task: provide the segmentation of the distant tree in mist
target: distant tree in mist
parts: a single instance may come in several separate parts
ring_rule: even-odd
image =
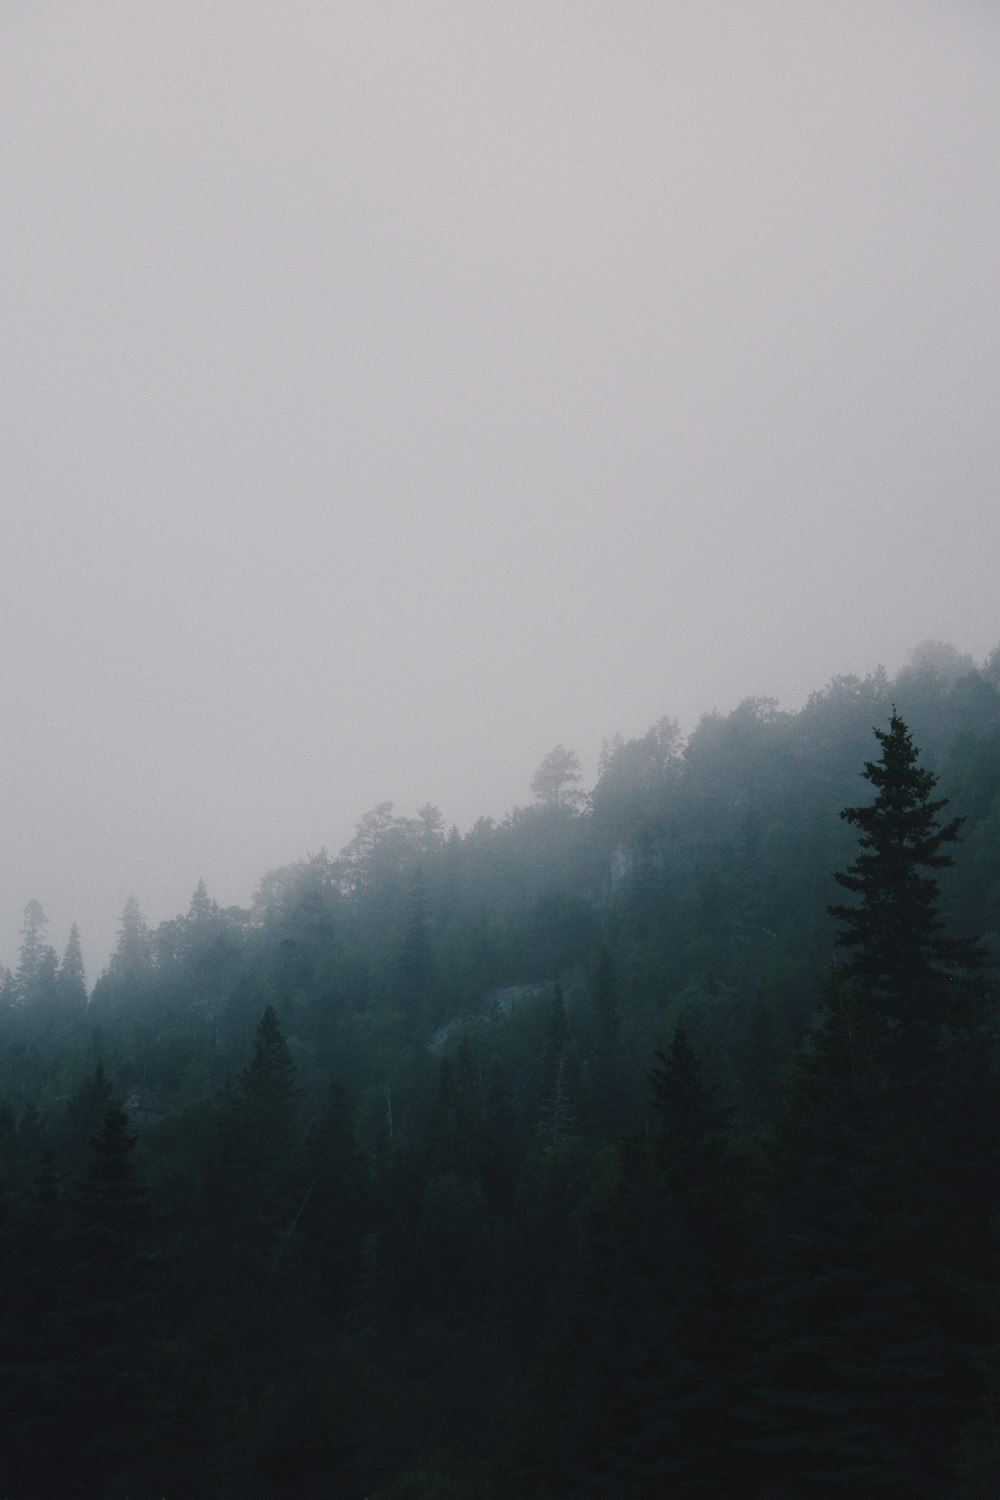
[[[16,980],[22,1000],[29,998],[33,989],[41,978],[49,950],[46,940],[48,921],[41,903],[34,898],[25,905],[21,931],[22,939],[16,976]]]
[[[546,755],[531,781],[531,790],[538,804],[544,808],[565,808],[577,811],[584,799],[584,794],[580,786],[582,775],[579,759],[575,753],[559,744]]]
[[[87,986],[79,932],[75,922],[71,928],[58,974],[58,991],[62,1007],[70,1015],[82,1014],[85,1009],[87,1001]]]
[[[116,978],[130,978],[144,973],[149,966],[151,954],[151,942],[148,927],[138,902],[134,896],[130,896],[126,902],[120,922],[121,929],[117,946],[109,964],[109,974]]]
[[[635,837],[642,828],[657,820],[672,777],[681,765],[682,736],[679,724],[674,718],[664,717],[651,726],[644,736],[624,741],[619,733],[604,742],[599,762],[599,778],[592,795],[592,806],[595,819],[604,827],[613,828],[616,833]]]
[[[909,662],[898,675],[901,681],[914,674],[932,674],[950,684],[967,675],[976,668],[971,655],[960,652],[950,643],[934,639],[926,639],[913,648],[909,655]]]

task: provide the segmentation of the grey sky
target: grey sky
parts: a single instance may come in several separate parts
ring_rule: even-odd
[[[557,740],[577,748],[592,780],[602,736],[768,693],[791,708],[836,672],[898,666],[919,639],[942,636],[979,659],[1000,641],[1000,10],[992,3],[656,0],[404,0],[175,0],[162,4],[6,0],[0,19],[0,285],[3,442],[0,961],[15,961],[22,905],[38,895],[59,948],[77,920],[91,979],[103,965],[129,892],[154,923],[185,908],[199,876],[222,903],[246,903],[266,869],[346,842],[359,815],[385,798],[407,813],[430,800],[461,825],[528,800],[531,773]]]

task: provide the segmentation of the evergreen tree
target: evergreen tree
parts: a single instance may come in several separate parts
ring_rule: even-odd
[[[151,940],[146,922],[138,902],[134,896],[128,896],[120,921],[121,929],[116,949],[109,963],[108,974],[116,980],[138,982],[147,975],[151,960]]]
[[[741,1443],[748,1365],[748,1307],[745,1290],[753,1258],[743,1216],[743,1163],[727,1137],[725,1113],[680,1020],[649,1074],[655,1114],[651,1134],[637,1132],[623,1142],[620,1216],[609,1238],[598,1226],[587,1342],[578,1352],[571,1407],[574,1494],[636,1497],[656,1495],[715,1496],[722,1500],[753,1492]]]
[[[668,1167],[668,1177],[682,1187],[693,1185],[696,1179],[692,1171],[692,1158],[700,1154],[707,1140],[713,1120],[712,1096],[701,1076],[701,1063],[690,1041],[685,1021],[682,1015],[676,1023],[668,1051],[656,1049],[656,1065],[650,1070],[649,1079],[654,1101],[662,1119],[662,1136]]]
[[[29,998],[39,976],[48,945],[45,941],[48,921],[41,903],[35,897],[25,905],[21,931],[22,939],[16,976],[16,981],[22,1002]]]
[[[88,1159],[91,1138],[114,1103],[114,1094],[102,1062],[98,1062],[93,1073],[86,1076],[68,1102],[57,1132],[57,1140],[63,1160],[71,1172],[81,1168]]]
[[[429,1174],[453,1171],[466,1178],[471,1172],[479,1133],[480,1117],[469,1039],[462,1037],[455,1063],[446,1055],[441,1059],[436,1088],[425,1127],[425,1160]]]
[[[243,1135],[243,1147],[247,1159],[253,1162],[255,1175],[261,1183],[272,1187],[287,1173],[294,1155],[298,1129],[295,1105],[295,1068],[272,1005],[267,1005],[255,1033],[251,1060],[240,1076],[237,1112]]]
[[[79,932],[75,922],[71,928],[58,974],[57,985],[61,1010],[67,1020],[81,1019],[85,1013],[87,1002],[87,987]]]
[[[21,945],[15,979],[15,991],[19,1004],[31,1007],[37,1017],[52,1021],[57,1007],[56,980],[58,964],[56,953],[46,941],[48,920],[41,904],[37,899],[31,899],[24,908]]]
[[[15,1210],[6,1227],[4,1277],[0,1298],[7,1315],[4,1321],[3,1374],[0,1386],[3,1415],[0,1460],[9,1494],[37,1495],[42,1500],[68,1493],[66,1428],[76,1420],[74,1393],[64,1350],[59,1345],[60,1325],[69,1277],[67,1206],[51,1152],[45,1147],[39,1124],[37,1134],[25,1132],[18,1145],[31,1148],[22,1163],[21,1190],[16,1201],[6,1194],[5,1207]]]
[[[860,830],[860,851],[848,870],[836,873],[836,881],[859,900],[853,905],[837,904],[829,909],[843,926],[837,941],[847,952],[844,973],[864,993],[866,1008],[885,1022],[891,1038],[890,1050],[902,1067],[925,1067],[942,1027],[962,1014],[969,992],[956,982],[980,968],[983,958],[977,940],[943,935],[937,872],[954,863],[946,847],[955,843],[964,819],[957,817],[942,825],[939,816],[948,801],[931,795],[938,778],[918,764],[918,753],[905,722],[893,711],[888,731],[874,730],[883,751],[880,760],[866,763],[863,774],[877,791],[873,803],[845,808],[840,816]]]
[[[935,776],[920,767],[908,728],[894,711],[887,731],[875,730],[883,754],[863,771],[877,792],[872,804],[846,808],[842,817],[860,829],[860,853],[837,881],[858,900],[830,908],[842,924],[843,970],[832,977],[800,1068],[783,1158],[784,1192],[775,1245],[784,1270],[771,1289],[771,1361],[762,1381],[780,1409],[771,1433],[797,1488],[810,1495],[949,1497],[955,1493],[959,1431],[977,1407],[975,1288],[991,1270],[990,1210],[997,1165],[996,1103],[976,941],[944,935],[936,872],[948,866],[962,819],[940,820],[946,801],[934,798]]]
[[[149,1347],[147,1221],[144,1195],[137,1176],[133,1155],[136,1142],[123,1109],[113,1101],[89,1142],[89,1159],[75,1199],[75,1222],[70,1239],[70,1274],[59,1309],[55,1343],[73,1399],[64,1438],[70,1468],[90,1494],[106,1493],[113,1478],[122,1491],[137,1493],[136,1465],[140,1462],[148,1379]]]

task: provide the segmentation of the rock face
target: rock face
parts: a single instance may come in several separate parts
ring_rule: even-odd
[[[492,991],[484,997],[477,1012],[452,1019],[437,1030],[428,1042],[428,1050],[434,1055],[440,1054],[444,1049],[453,1031],[475,1025],[492,1024],[510,1016],[524,1003],[533,1003],[551,997],[556,983],[547,981],[538,984],[516,985]]]

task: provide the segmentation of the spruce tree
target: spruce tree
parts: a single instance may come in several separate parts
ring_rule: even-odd
[[[87,1005],[87,986],[79,932],[75,922],[71,928],[58,974],[57,987],[63,1019],[74,1021],[84,1019]]]
[[[771,1287],[770,1346],[760,1384],[770,1391],[769,1443],[798,1492],[815,1495],[946,1497],[955,1494],[959,1436],[982,1395],[976,1370],[978,1290],[991,1269],[990,1211],[997,1161],[996,1104],[978,942],[944,934],[936,873],[949,866],[962,819],[941,820],[946,800],[934,797],[935,775],[921,767],[908,728],[894,710],[887,730],[875,730],[882,753],[862,773],[876,790],[872,803],[845,808],[841,816],[860,830],[858,855],[836,879],[857,901],[832,906],[846,960],[830,982],[799,1068],[782,1163],[784,1181],[775,1242],[779,1273]]]
[[[648,1073],[653,1105],[652,1131],[637,1133],[623,1149],[621,1194],[611,1235],[597,1239],[591,1332],[579,1353],[574,1392],[575,1436],[582,1458],[572,1494],[626,1496],[667,1495],[731,1497],[751,1493],[741,1441],[741,1413],[745,1403],[749,1310],[744,1290],[753,1257],[744,1215],[745,1175],[743,1158],[729,1138],[726,1113],[681,1020]]]
[[[270,1280],[287,1253],[287,1240],[304,1187],[303,1180],[302,1142],[294,1064],[272,1006],[268,1004],[255,1032],[251,1062],[241,1073],[229,1123],[232,1182],[240,1197],[235,1212],[237,1221],[246,1227],[240,1245],[248,1275]]]
[[[46,941],[48,920],[40,902],[34,898],[25,905],[21,932],[23,941],[19,952],[19,960],[15,978],[20,1003],[27,1003],[37,999],[36,995],[50,949]]]
[[[837,941],[846,951],[844,973],[863,994],[868,1013],[884,1021],[892,1037],[890,1052],[899,1065],[921,1067],[943,1026],[960,1016],[968,990],[959,982],[980,968],[983,956],[975,939],[945,936],[939,912],[939,889],[936,873],[954,863],[948,847],[956,842],[964,819],[939,820],[947,799],[932,797],[937,778],[918,764],[918,753],[905,722],[893,710],[888,730],[874,730],[883,752],[879,761],[866,763],[863,774],[877,792],[872,803],[843,809],[841,816],[860,830],[858,855],[848,870],[836,873],[836,882],[857,898],[857,903],[831,905],[830,910],[843,926]]]
[[[123,1108],[112,1100],[88,1143],[89,1158],[73,1204],[75,1214],[70,1239],[69,1274],[57,1302],[55,1349],[72,1401],[62,1435],[82,1487],[92,1494],[136,1493],[142,1434],[147,1407],[150,1328],[148,1226],[144,1196],[133,1158],[136,1141]]]

